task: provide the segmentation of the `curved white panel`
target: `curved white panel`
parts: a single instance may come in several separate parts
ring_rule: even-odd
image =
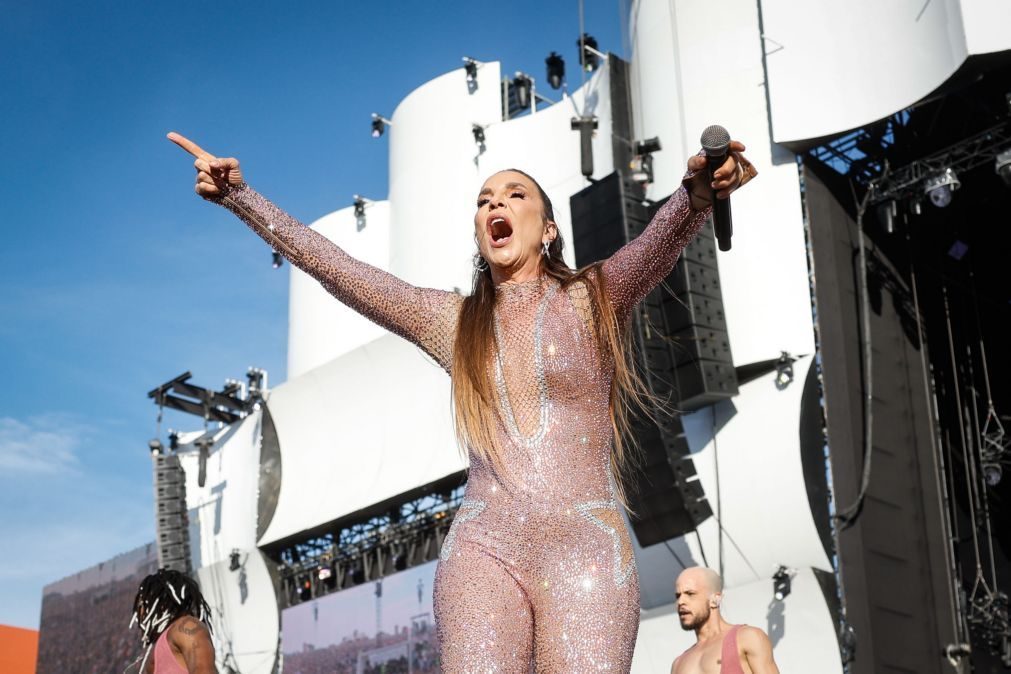
[[[631,75],[636,138],[659,136],[664,147],[654,158],[655,179],[648,196],[658,199],[677,189],[685,172],[687,157],[698,152],[700,132],[709,124],[720,123],[747,145],[747,154],[759,170],[758,178],[733,196],[734,237],[732,250],[718,255],[725,311],[734,362],[739,365],[774,358],[783,350],[796,354],[813,353],[814,347],[806,252],[797,169],[792,156],[773,146],[769,134],[762,74],[758,22],[754,2],[735,0],[718,3],[676,3],[657,0],[641,0],[633,5],[631,30],[633,52]],[[719,26],[720,67],[715,69],[712,62],[713,43],[704,26]]]
[[[967,49],[970,54],[984,54],[1011,49],[1011,35],[1007,29],[1011,22],[1011,4],[1001,0],[961,0],[962,22],[966,38]]]
[[[199,486],[199,453],[193,442],[204,434],[199,432],[183,435],[180,444],[180,462],[186,473],[186,491],[190,522],[190,543],[194,567],[208,566],[228,560],[231,549],[254,549],[256,544],[261,414],[255,411],[243,420],[213,433],[214,442],[206,463],[206,477],[204,487]]]
[[[911,105],[933,91],[958,69],[969,54],[959,0],[932,0],[928,2],[879,2],[875,0],[854,0],[844,3],[821,0],[799,3],[788,0],[762,0],[773,126],[777,143],[819,138],[865,125]],[[1009,23],[1007,4],[998,0],[972,0],[963,4],[990,8],[979,13],[991,16],[999,4],[1004,6],[1004,29]],[[1005,29],[1004,48],[1011,44]]]
[[[382,335],[387,332],[339,302],[314,279],[296,268],[292,268],[290,277],[288,351],[287,373],[290,380]],[[313,228],[338,245],[355,258],[384,270],[389,269],[389,202],[368,202],[365,211],[365,227],[359,231],[352,206],[324,216],[312,224]]]
[[[272,390],[268,403],[281,447],[282,481],[277,509],[259,544],[264,545],[349,514],[461,470],[466,466],[457,448],[451,418],[449,377],[415,346],[394,335],[386,335]]]
[[[776,389],[774,372],[741,386],[739,395],[730,401],[684,416],[683,424],[696,469],[714,513],[722,509],[722,527],[729,537],[724,539],[725,582],[729,587],[744,583],[783,564],[792,567],[832,568],[816,529],[809,504],[800,451],[800,408],[805,379],[814,359],[808,357],[794,363],[795,380],[783,390]],[[719,528],[715,516],[702,524],[699,531],[710,563],[715,564],[715,553],[719,544]],[[718,433],[713,437],[714,411]]]
[[[477,158],[479,150],[472,131],[473,124],[484,126],[501,120],[500,70],[497,62],[482,64],[478,70],[477,89],[470,94],[463,67],[425,83],[406,97],[394,111],[390,133],[390,182],[389,199],[391,203],[390,268],[393,273],[414,285],[446,289],[470,287],[474,246],[473,220],[476,198],[474,184],[481,172]]]
[[[773,601],[773,584],[770,577],[725,590],[722,611],[723,618],[734,624],[746,624],[760,628],[770,635],[775,660],[781,672],[807,672],[821,674],[841,674],[842,670],[835,625],[816,578],[810,569],[800,568],[793,579],[791,593],[781,602]],[[671,604],[643,613],[631,669],[632,674],[651,674],[670,671],[674,659],[695,643],[695,633],[681,629],[675,605]],[[670,581],[670,591],[673,596],[674,576]]]
[[[239,549],[240,568],[232,571],[228,560],[197,569],[197,577],[201,590],[211,609],[217,668],[222,672],[234,671],[252,674],[271,674],[277,657],[280,632],[277,600],[264,557],[255,548]]]
[[[642,607],[648,609],[670,601],[673,579],[684,566],[719,566],[719,518],[723,525],[724,576],[727,587],[747,584],[770,573],[780,565],[832,569],[815,526],[807,496],[799,443],[800,405],[805,379],[813,360],[807,357],[794,364],[795,381],[782,391],[775,388],[774,372],[742,386],[738,397],[717,407],[717,431],[714,443],[712,408],[684,416],[682,420],[696,470],[714,515],[699,526],[699,537],[693,534],[646,548],[633,541],[639,575]],[[717,489],[717,456],[719,473]]]

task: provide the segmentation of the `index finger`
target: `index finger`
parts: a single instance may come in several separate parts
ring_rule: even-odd
[[[171,132],[166,135],[168,139],[196,158],[212,159],[215,157],[204,150],[195,143],[180,134],[175,132]]]

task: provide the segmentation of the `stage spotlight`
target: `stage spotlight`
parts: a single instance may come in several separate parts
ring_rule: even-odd
[[[512,81],[512,85],[515,93],[516,102],[520,110],[530,108],[531,100],[531,95],[533,83],[530,77],[518,71]]]
[[[993,487],[1000,483],[1002,476],[1002,467],[999,463],[994,462],[990,463],[984,463],[982,466],[982,470],[986,484]]]
[[[155,456],[163,454],[164,448],[160,440],[155,438],[148,442],[150,453]]]
[[[1000,153],[996,156],[995,169],[996,173],[999,175],[1006,185],[1011,186],[1011,148],[1010,148]]]
[[[598,44],[595,38],[588,34],[584,33],[581,38],[577,39],[576,44],[580,51],[580,65],[588,72],[596,71],[600,64],[600,52],[597,50]]]
[[[485,144],[485,136],[484,127],[476,123],[472,125],[472,131],[474,138],[476,144],[481,145]]]
[[[645,140],[635,142],[634,149],[635,154],[642,155],[649,154],[662,150],[662,145],[660,139],[657,137],[653,137]]]
[[[953,192],[960,188],[961,184],[956,174],[951,168],[947,168],[941,173],[925,180],[924,185],[924,192],[935,206],[941,208],[948,206],[951,201]]]
[[[283,264],[283,258],[279,251],[274,250],[272,253],[272,268],[276,269],[280,268]]]
[[[466,74],[466,81],[469,93],[473,94],[477,89],[478,86],[477,75],[479,63],[475,59],[468,57],[463,57],[464,67]]]
[[[393,555],[392,565],[395,571],[402,571],[406,569],[407,565],[407,559],[406,555],[402,552]]]
[[[311,580],[307,578],[302,581],[299,592],[299,598],[303,601],[307,601],[312,598]]]
[[[179,445],[179,435],[177,431],[170,429],[168,432],[169,446],[170,450],[174,451],[178,449]]]
[[[662,149],[661,143],[658,137],[654,137],[641,141],[636,141],[633,145],[633,152],[635,156],[632,160],[630,166],[632,170],[631,177],[637,182],[647,185],[653,182],[654,177],[653,162],[653,158],[652,154]]]
[[[241,568],[240,555],[239,551],[237,549],[233,549],[230,554],[229,570],[233,572],[238,570]]]
[[[915,197],[910,200],[909,205],[910,213],[917,216],[921,215],[923,210],[923,202],[921,198]]]
[[[373,138],[378,138],[382,136],[387,126],[391,126],[391,122],[377,113],[371,113],[371,134]]]
[[[353,197],[354,213],[357,231],[362,231],[366,225],[365,209],[367,200],[359,195],[355,194]]]
[[[552,89],[556,90],[561,88],[563,84],[565,76],[565,63],[563,58],[555,52],[553,50],[545,61],[547,69],[547,80]]]
[[[773,576],[774,590],[774,597],[776,601],[781,601],[791,593],[791,573],[787,567],[780,565]]]
[[[348,571],[348,580],[351,585],[357,585],[363,583],[365,580],[365,574],[363,568],[359,565],[357,565]]]

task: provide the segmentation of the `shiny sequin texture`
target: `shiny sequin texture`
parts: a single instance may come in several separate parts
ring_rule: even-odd
[[[608,407],[612,373],[601,368],[591,329],[592,314],[586,289],[575,285],[560,293],[557,282],[544,278],[524,283],[505,283],[496,288],[496,353],[487,369],[499,395],[499,434],[504,465],[501,475],[473,454],[465,498],[443,547],[435,582],[435,607],[443,671],[452,674],[467,672],[628,672],[639,622],[639,590],[630,540],[608,475],[612,436]],[[462,297],[444,291],[415,288],[389,274],[352,258],[323,236],[297,222],[246,185],[231,189],[221,203],[245,220],[265,240],[325,286],[335,297],[385,328],[416,343],[451,373],[456,320]],[[602,264],[605,286],[618,316],[627,316],[638,302],[669,273],[682,249],[697,233],[707,212],[693,211],[683,187],[663,206],[645,232]]]

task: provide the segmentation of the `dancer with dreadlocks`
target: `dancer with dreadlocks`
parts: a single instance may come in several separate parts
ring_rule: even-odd
[[[137,624],[142,634],[144,653],[139,670],[140,674],[216,674],[214,649],[211,639],[210,610],[200,591],[198,584],[191,578],[175,570],[161,569],[143,579],[135,599],[131,627]]]

